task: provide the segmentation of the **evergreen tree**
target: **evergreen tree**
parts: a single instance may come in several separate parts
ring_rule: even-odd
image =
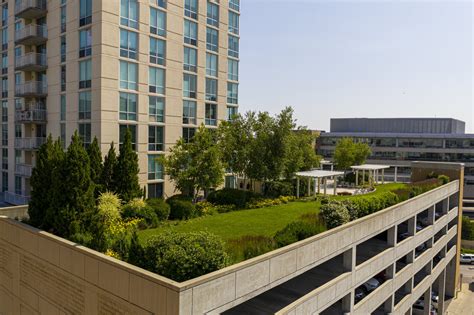
[[[50,208],[50,214],[54,221],[52,228],[57,235],[69,238],[84,231],[84,226],[88,225],[88,218],[95,209],[94,186],[91,179],[90,162],[88,155],[79,136],[76,131],[68,148],[64,159],[62,165],[55,176],[53,201]]]
[[[103,192],[109,191],[110,192],[117,192],[113,181],[114,177],[114,170],[117,166],[117,157],[113,141],[107,154],[104,159],[104,162],[101,175],[101,188]]]
[[[135,198],[139,198],[143,197],[143,192],[140,187],[138,180],[139,167],[138,166],[138,154],[132,149],[131,132],[127,129],[125,136],[124,142],[120,148],[120,152],[116,166],[113,173],[113,181],[116,191],[115,191],[125,203]]]
[[[103,167],[102,160],[102,153],[101,153],[98,141],[95,136],[94,139],[90,146],[88,147],[87,152],[89,157],[90,163],[90,175],[91,179],[95,186],[94,192],[94,196],[97,198],[102,190],[101,179],[102,171]]]

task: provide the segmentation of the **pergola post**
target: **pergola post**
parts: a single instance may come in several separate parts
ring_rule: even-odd
[[[299,198],[299,192],[300,180],[298,176],[297,178],[297,185],[296,190],[297,198]]]
[[[320,194],[321,188],[321,178],[318,177],[317,180],[318,183],[316,184],[318,185],[317,188],[317,193]]]
[[[331,164],[331,171],[334,171],[334,164]]]
[[[362,181],[362,185],[366,184],[365,183],[365,169],[363,169],[362,178],[363,176]]]
[[[359,184],[359,171],[357,168],[356,173],[356,186],[360,185]]]
[[[308,177],[308,181],[307,194],[309,198],[311,195],[311,177]]]
[[[327,177],[324,177],[324,195],[328,194],[327,193]]]
[[[334,196],[338,195],[337,194],[337,176],[334,176],[333,185],[334,183]]]
[[[314,181],[314,195],[316,198],[317,190],[317,180],[315,177],[313,183]]]
[[[384,184],[384,169],[382,169],[382,184]]]
[[[398,168],[399,167],[395,166],[394,173],[394,182],[397,182],[398,180]]]

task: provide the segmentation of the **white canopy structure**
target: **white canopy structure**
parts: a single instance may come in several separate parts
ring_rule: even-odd
[[[324,166],[329,165],[331,169],[332,172],[334,169],[334,163],[330,161],[326,160],[321,160],[320,163],[320,169],[323,170]]]
[[[389,169],[390,167],[391,166],[387,165],[365,164],[361,165],[355,166],[351,166],[352,170],[355,170],[356,174],[356,186],[360,185],[359,184],[358,175],[359,175],[359,171],[362,171],[363,176],[362,183],[363,185],[365,181],[365,172],[368,171],[369,173],[369,184],[372,184],[372,180],[373,182],[374,180],[377,185],[379,181],[379,171],[381,171],[381,179],[382,185],[384,182],[384,173],[385,169]]]
[[[333,178],[334,184],[334,195],[338,194],[337,193],[337,176],[343,176],[344,172],[331,171],[319,170],[310,170],[312,171],[297,172],[295,175],[297,179],[297,196],[299,199],[299,186],[301,178],[307,178],[308,182],[308,196],[312,195],[311,194],[311,180],[315,181],[314,191],[314,195],[320,193],[321,187],[321,179],[323,179],[324,189],[324,194],[328,193],[327,192],[327,178]]]

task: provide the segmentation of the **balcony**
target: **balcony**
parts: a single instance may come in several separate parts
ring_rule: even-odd
[[[15,16],[19,18],[30,19],[37,18],[43,16],[47,13],[47,0],[22,0],[20,1],[16,1],[15,8]]]
[[[24,177],[31,177],[32,173],[33,167],[32,165],[24,164],[16,164],[15,167],[15,175],[18,175]]]
[[[15,43],[23,45],[39,45],[45,43],[47,40],[47,29],[45,25],[28,24],[24,26],[24,27],[15,31]]]
[[[31,53],[27,53],[27,54],[20,56],[16,57],[15,60],[15,68],[16,70],[27,71],[37,71],[37,72],[46,70],[47,66],[47,59],[45,54]]]
[[[46,141],[46,137],[25,137],[23,138],[15,138],[15,147],[16,149],[27,150],[35,150],[39,148]]]
[[[17,84],[15,87],[15,96],[20,97],[45,97],[47,94],[47,85],[45,82],[39,81],[29,81],[22,84]]]
[[[23,192],[20,194],[9,192],[4,192],[4,201],[9,204],[16,205],[26,205],[29,203],[30,197],[24,192]]]
[[[27,107],[29,108],[25,109],[17,109],[15,112],[15,121],[19,123],[29,124],[28,123],[42,124],[46,123],[47,119],[47,112],[43,105],[40,103],[36,104],[35,102],[31,105]]]

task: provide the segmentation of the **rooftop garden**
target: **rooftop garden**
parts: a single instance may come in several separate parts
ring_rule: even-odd
[[[179,140],[166,156],[156,160],[154,168],[162,167],[177,189],[177,195],[167,199],[145,199],[146,193],[140,186],[138,180],[138,157],[132,146],[131,134],[127,129],[117,156],[113,143],[104,160],[96,138],[86,149],[77,133],[73,136],[69,147],[64,152],[61,142],[50,137],[39,151],[31,179],[32,190],[28,224],[177,281],[185,281],[293,243],[378,211],[439,186],[450,179],[434,174],[426,181],[413,184],[388,184],[371,187],[369,194],[352,196],[342,195],[328,196],[320,195],[295,199],[296,190],[307,191],[308,182],[299,182],[294,179],[294,173],[317,168],[320,160],[313,148],[314,136],[303,128],[297,128],[289,107],[273,118],[267,113],[248,113],[244,116],[236,116],[232,122],[223,122],[217,130],[210,130],[201,125],[191,141]],[[355,145],[344,140],[340,147],[341,164],[363,163],[370,152],[364,144]],[[212,189],[222,186],[226,168],[249,184],[249,190],[227,189]],[[263,188],[257,193],[255,183],[260,183]]]

